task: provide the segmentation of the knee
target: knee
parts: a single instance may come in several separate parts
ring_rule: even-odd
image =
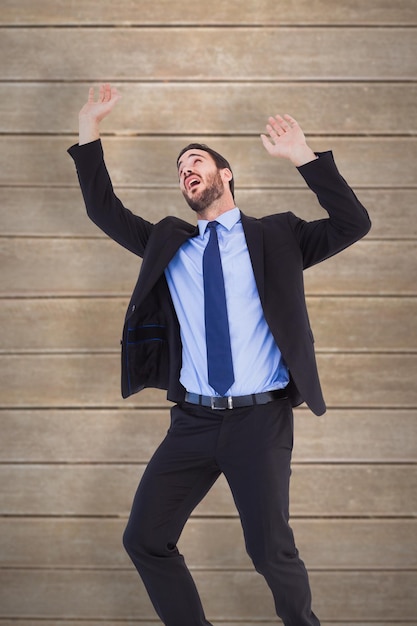
[[[151,551],[151,541],[149,536],[140,525],[136,525],[128,523],[123,533],[122,540],[123,546],[130,557],[138,558],[141,555],[145,555]]]
[[[123,546],[130,557],[135,560],[145,559],[150,556],[165,556],[166,551],[169,551],[169,547],[163,537],[158,533],[139,524],[128,523],[124,531],[122,538]]]
[[[136,551],[137,546],[138,542],[135,533],[133,533],[131,528],[128,523],[125,529],[122,536],[122,542],[124,547],[126,551],[129,555]]]
[[[277,568],[285,567],[293,561],[298,559],[298,551],[295,544],[292,531],[288,525],[284,528],[281,528],[279,532],[269,534],[261,539],[259,534],[255,541],[251,541],[250,544],[246,543],[247,552],[251,559],[255,568],[259,573],[264,574]]]
[[[290,551],[285,551],[281,549],[266,552],[257,551],[254,553],[249,552],[249,555],[257,572],[265,576],[279,569],[287,567],[292,562],[296,562],[298,559],[298,551],[294,546],[294,549]]]

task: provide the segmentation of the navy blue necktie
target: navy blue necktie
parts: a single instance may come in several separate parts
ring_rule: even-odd
[[[210,237],[203,255],[203,268],[206,336],[208,367],[208,379],[209,383],[219,395],[224,396],[234,381],[234,377],[226,302],[224,280],[216,229],[218,222],[208,222],[207,227],[210,231]]]

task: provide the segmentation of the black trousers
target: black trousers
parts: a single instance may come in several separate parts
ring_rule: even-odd
[[[319,621],[311,609],[311,595],[306,569],[298,554],[289,523],[289,495],[290,467],[293,439],[293,419],[292,408],[288,399],[279,399],[268,404],[229,410],[214,410],[184,403],[171,409],[171,425],[165,438],[150,461],[139,485],[123,539],[125,547],[141,577],[157,613],[165,626],[211,626],[205,616],[198,592],[183,557],[177,549],[177,542],[189,516],[222,472],[228,481],[242,524],[247,551],[257,571],[263,575],[272,592],[277,612],[286,626],[319,626]]]

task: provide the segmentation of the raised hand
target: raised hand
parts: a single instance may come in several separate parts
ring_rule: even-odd
[[[268,136],[265,134],[261,134],[261,139],[264,146],[268,153],[272,156],[290,159],[297,167],[317,158],[313,151],[307,144],[304,133],[296,120],[287,114],[283,116],[277,115],[274,117],[269,117],[266,129]]]
[[[89,88],[88,100],[81,109],[79,113],[79,144],[81,145],[95,140],[99,138],[99,124],[113,109],[115,105],[121,96],[117,89],[108,83],[100,85],[97,101],[95,98],[95,91],[93,87]]]

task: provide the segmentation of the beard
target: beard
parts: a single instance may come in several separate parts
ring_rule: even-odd
[[[222,196],[224,192],[223,183],[219,172],[217,170],[207,182],[206,187],[200,192],[196,192],[194,197],[190,197],[185,191],[182,192],[185,199],[191,209],[197,213],[201,213],[211,205],[211,204]]]

